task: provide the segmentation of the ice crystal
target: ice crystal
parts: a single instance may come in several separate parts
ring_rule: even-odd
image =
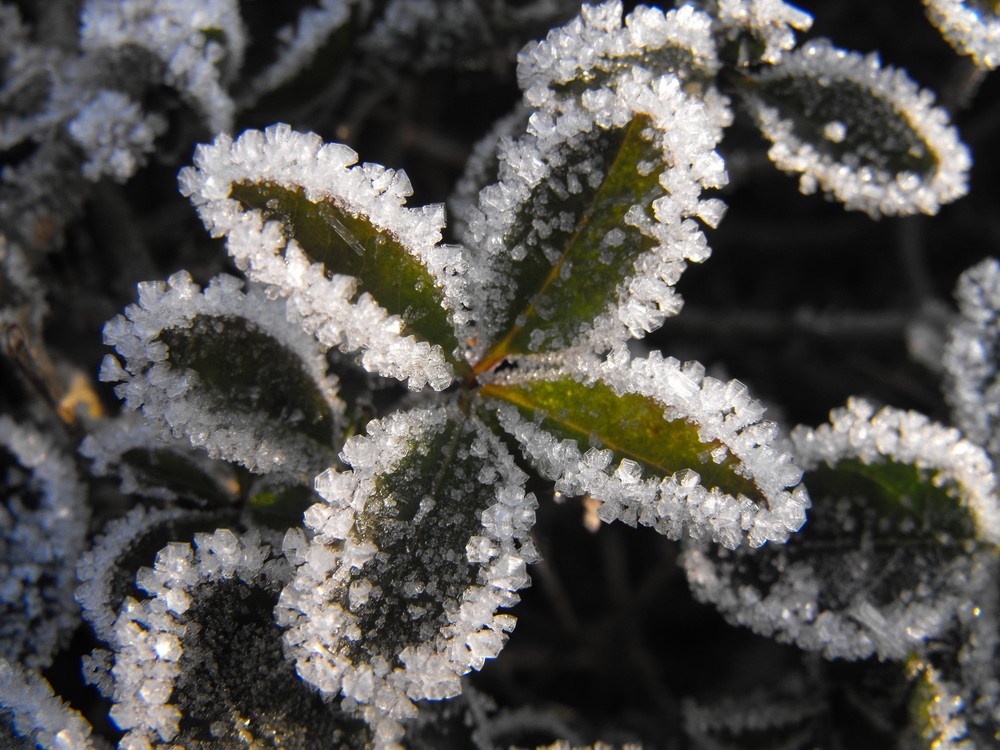
[[[963,54],[970,55],[979,67],[993,70],[1000,64],[1000,18],[994,5],[976,0],[924,0],[928,17],[953,47]]]
[[[921,212],[931,214],[967,192],[967,174],[971,161],[968,150],[959,140],[944,110],[933,106],[933,94],[919,88],[902,70],[882,66],[877,54],[864,55],[839,49],[820,39],[783,56],[780,63],[755,76],[745,96],[763,134],[773,143],[768,155],[782,170],[801,173],[800,188],[806,194],[820,188],[844,203],[847,208],[863,210],[874,217]],[[829,138],[831,122],[834,126],[838,138]]]
[[[952,329],[943,360],[947,376],[945,394],[951,408],[955,422],[970,439],[984,446],[994,458],[1000,456],[1000,432],[997,428],[997,420],[1000,415],[1000,385],[997,374],[997,366],[1000,361],[1000,321],[997,316],[1000,306],[1000,263],[991,257],[964,272],[960,278],[955,292],[962,318]]]
[[[54,695],[51,685],[39,674],[31,670],[23,669],[5,659],[0,659],[0,743],[12,750],[92,750],[99,750],[105,746],[91,737],[92,727],[80,714]]]
[[[165,283],[140,283],[138,302],[104,326],[105,343],[116,348],[125,365],[110,355],[105,359],[100,376],[108,382],[123,381],[114,388],[129,409],[141,409],[146,417],[159,423],[164,431],[204,448],[211,456],[239,462],[258,472],[280,471],[295,476],[312,472],[327,459],[335,419],[344,407],[336,396],[336,382],[325,373],[326,365],[316,344],[288,319],[284,302],[268,299],[259,288],[241,292],[242,282],[233,277],[219,276],[201,293],[186,272],[177,272]],[[264,407],[263,399],[275,394],[261,391],[275,384],[240,386],[227,397],[220,384],[199,376],[192,367],[216,368],[233,363],[214,362],[232,342],[214,342],[213,336],[226,338],[228,320],[236,327],[236,333],[265,336],[280,344],[281,350],[296,366],[281,365],[283,380],[297,374],[316,397],[307,412],[265,414],[248,408],[251,402]],[[176,332],[178,350],[187,335],[194,340],[191,366],[170,363],[181,355],[167,344],[170,332]],[[296,405],[286,403],[275,406],[284,411]],[[227,379],[233,379],[247,373],[230,373]],[[253,365],[266,373],[263,361]]]
[[[783,59],[783,53],[794,48],[796,41],[795,30],[808,31],[812,24],[812,15],[783,0],[713,0],[709,7],[715,12],[716,21],[730,40],[738,39],[741,34],[747,32],[764,47],[759,56],[759,61],[774,64]]]
[[[247,41],[237,4],[232,0],[212,0],[208,2],[192,2],[188,0],[87,0],[83,5],[81,16],[81,47],[87,51],[120,48],[133,44],[152,53],[165,67],[165,82],[185,93],[195,102],[214,132],[231,128],[235,110],[233,101],[226,89],[227,80],[240,68]]]
[[[625,457],[613,466],[613,451],[592,448],[585,452],[572,440],[563,440],[518,414],[514,407],[501,407],[500,424],[517,439],[542,474],[555,481],[555,491],[570,494],[588,494],[603,502],[597,513],[603,521],[621,520],[651,526],[671,538],[710,539],[732,549],[745,541],[754,548],[768,541],[782,542],[802,526],[810,500],[799,482],[801,472],[776,445],[776,425],[761,420],[764,409],[736,380],[726,384],[705,376],[700,367],[655,355],[623,364],[610,358],[601,363],[585,357],[565,362],[559,370],[511,375],[505,382],[544,380],[566,376],[584,384],[604,383],[618,394],[636,394],[652,398],[662,409],[664,420],[685,420],[694,425],[704,449],[720,449],[739,463],[738,475],[750,479],[765,501],[760,504],[741,494],[734,497],[716,487],[704,486],[696,470],[687,469],[665,476],[643,469],[636,461]]]
[[[167,127],[164,119],[155,115],[144,115],[138,103],[131,100],[122,92],[101,90],[92,99],[82,106],[76,117],[68,123],[67,130],[74,140],[85,151],[87,158],[81,168],[86,179],[95,181],[105,174],[122,183],[133,175],[139,166],[138,155],[151,152],[154,147],[154,141]]]
[[[334,704],[324,702],[296,677],[292,663],[282,658],[280,636],[270,615],[280,587],[288,578],[288,564],[253,533],[238,536],[225,528],[210,534],[195,534],[195,546],[171,543],[157,555],[155,567],[140,570],[136,583],[152,597],[139,602],[127,597],[114,626],[114,704],[110,715],[125,733],[120,748],[192,746],[207,739],[222,746],[244,741],[258,747],[307,748],[326,741],[337,746],[350,737],[363,744],[357,725]]]
[[[0,457],[4,498],[0,508],[0,613],[0,657],[37,669],[48,666],[57,648],[64,644],[77,623],[77,609],[72,597],[76,583],[72,568],[83,547],[90,514],[83,487],[78,481],[72,461],[59,450],[49,437],[26,425],[18,424],[5,415],[0,415]]]

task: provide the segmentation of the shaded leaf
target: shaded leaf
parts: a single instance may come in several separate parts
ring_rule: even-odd
[[[807,526],[783,547],[769,547],[753,554],[735,554],[693,548],[684,553],[688,576],[696,597],[714,603],[730,621],[832,658],[865,658],[875,653],[882,658],[903,659],[927,640],[953,626],[959,611],[977,599],[1000,537],[1000,517],[993,494],[995,480],[988,460],[982,450],[920,414],[886,408],[877,413],[869,404],[856,399],[831,414],[831,423],[814,430],[799,428],[792,433],[796,456],[806,467],[804,479],[814,501]]]
[[[278,610],[279,621],[289,629],[284,638],[301,676],[327,695],[341,694],[362,704],[366,717],[379,734],[398,735],[397,721],[416,714],[411,700],[446,698],[460,693],[459,677],[497,655],[515,620],[495,612],[518,601],[513,592],[529,583],[524,565],[537,559],[527,534],[534,521],[534,498],[522,489],[526,478],[500,443],[480,422],[452,406],[413,410],[369,423],[367,436],[351,437],[341,454],[353,471],[342,473],[327,472],[317,479],[317,490],[325,500],[306,511],[306,523],[314,535],[309,543],[299,529],[289,531],[284,546],[296,569],[292,583],[283,591]]]
[[[167,285],[141,284],[139,302],[105,326],[105,342],[116,347],[125,358],[125,369],[113,358],[105,359],[101,379],[123,381],[115,391],[130,409],[142,408],[144,415],[172,433],[206,449],[210,456],[238,462],[261,473],[276,471],[298,477],[310,477],[332,463],[338,422],[344,407],[335,394],[335,381],[326,374],[326,363],[319,348],[286,315],[286,304],[267,299],[258,289],[244,294],[239,281],[231,277],[218,277],[200,294],[186,273],[172,275]]]
[[[784,56],[780,63],[757,73],[733,77],[764,135],[774,143],[768,154],[782,170],[801,173],[800,189],[809,194],[820,188],[842,201],[847,208],[863,210],[873,216],[936,212],[941,205],[965,195],[971,158],[944,110],[932,106],[933,95],[919,89],[904,71],[882,66],[876,54],[865,56],[836,48],[820,39]]]
[[[247,130],[235,142],[221,134],[213,144],[198,146],[194,167],[180,171],[181,192],[191,197],[208,229],[216,236],[226,236],[229,253],[250,278],[267,284],[272,294],[288,297],[308,330],[325,347],[337,346],[346,351],[361,350],[361,364],[370,371],[404,380],[415,390],[429,383],[438,391],[448,386],[456,374],[469,370],[463,355],[464,345],[455,332],[465,324],[465,260],[458,248],[440,244],[444,216],[442,205],[407,208],[404,201],[412,191],[406,174],[373,164],[356,165],[357,154],[342,144],[324,144],[317,135],[297,133],[284,124],[262,131]]]

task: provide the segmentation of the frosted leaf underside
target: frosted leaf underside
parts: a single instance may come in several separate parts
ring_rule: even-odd
[[[847,408],[833,411],[830,423],[814,430],[798,429],[793,433],[796,455],[807,467],[804,480],[814,499],[809,521],[802,531],[782,547],[769,547],[751,555],[691,548],[684,556],[695,596],[715,603],[731,621],[833,658],[905,658],[917,645],[953,624],[958,611],[974,598],[989,570],[1000,528],[992,490],[994,482],[985,453],[922,415],[885,408],[878,414],[864,401],[852,400]]]
[[[539,368],[501,378],[483,386],[480,393],[498,407],[499,424],[516,438],[544,476],[556,481],[556,490],[570,494],[589,494],[601,501],[600,518],[649,525],[674,539],[688,535],[735,547],[745,541],[756,547],[768,540],[783,541],[802,524],[809,501],[798,481],[802,473],[772,444],[776,435],[774,425],[760,420],[764,410],[736,380],[727,384],[705,377],[699,367],[651,356],[648,360],[612,363],[582,360],[556,369]]]
[[[497,655],[515,620],[495,612],[518,601],[514,591],[528,584],[525,564],[536,558],[526,534],[534,522],[534,498],[523,491],[524,476],[496,437],[480,423],[451,406],[405,412],[368,424],[368,436],[349,439],[342,455],[353,471],[343,473],[328,472],[317,479],[317,491],[326,499],[306,512],[306,524],[315,534],[310,542],[295,528],[286,535],[285,548],[296,569],[293,581],[283,592],[278,609],[279,621],[289,629],[284,638],[301,676],[326,694],[341,694],[359,703],[376,732],[394,733],[397,720],[415,715],[411,700],[448,698],[460,692],[459,676]]]

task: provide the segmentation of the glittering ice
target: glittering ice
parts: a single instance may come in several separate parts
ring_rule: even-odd
[[[96,750],[105,746],[91,739],[92,727],[79,713],[54,695],[52,687],[40,674],[0,659],[0,725],[5,736],[12,739],[20,736],[41,750]]]
[[[978,66],[991,70],[1000,65],[1000,16],[995,8],[986,3],[969,0],[923,0],[929,18],[953,47],[963,54],[970,55]]]

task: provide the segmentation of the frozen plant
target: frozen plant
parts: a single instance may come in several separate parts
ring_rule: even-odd
[[[814,21],[808,12],[780,0],[708,0],[626,10],[618,0],[580,6],[505,3],[308,1],[283,8],[225,1],[84,0],[78,19],[64,6],[0,5],[4,167],[0,267],[3,347],[0,741],[44,748],[987,747],[1000,733],[1000,598],[996,592],[1000,517],[994,463],[1000,265],[986,260],[962,275],[952,317],[924,320],[925,352],[937,347],[945,394],[931,414],[848,397],[826,424],[784,430],[741,382],[672,355],[668,333],[684,319],[678,285],[710,257],[709,233],[724,237],[727,203],[738,202],[727,168],[730,147],[738,175],[754,170],[746,141],[766,153],[806,194],[822,191],[842,220],[932,216],[969,192],[971,154],[949,116],[905,71],[819,38],[799,43]],[[559,575],[559,546],[549,530],[573,497],[599,532],[608,582],[625,617],[639,617],[617,541],[625,534],[665,553],[689,612],[706,602],[732,626],[713,636],[681,635],[684,617],[655,622],[657,642],[689,641],[706,660],[740,639],[781,662],[780,677],[740,694],[720,668],[710,686],[687,692],[670,690],[644,653],[642,628],[582,627],[568,589],[590,592],[600,584],[581,564],[578,582]],[[418,189],[404,170],[368,161],[368,151],[387,153],[363,136],[382,98],[408,100],[412,75],[481,75],[517,45],[516,81],[521,102],[460,146],[422,135],[416,120],[396,134],[427,145],[424,157],[471,153],[449,202],[463,216],[450,221],[444,203],[409,204]],[[605,637],[617,649],[611,660],[643,663],[630,688],[650,694],[656,720],[630,723],[647,696],[609,708],[607,689],[591,719],[512,675],[490,682],[513,635],[534,573],[544,581],[556,622],[582,644]],[[115,288],[150,270],[134,301],[103,325],[104,355],[68,340],[121,299]],[[162,166],[183,165],[176,178],[187,204],[163,197]],[[72,279],[63,278],[60,253],[85,260]],[[665,599],[666,579],[644,589],[646,598]]]

